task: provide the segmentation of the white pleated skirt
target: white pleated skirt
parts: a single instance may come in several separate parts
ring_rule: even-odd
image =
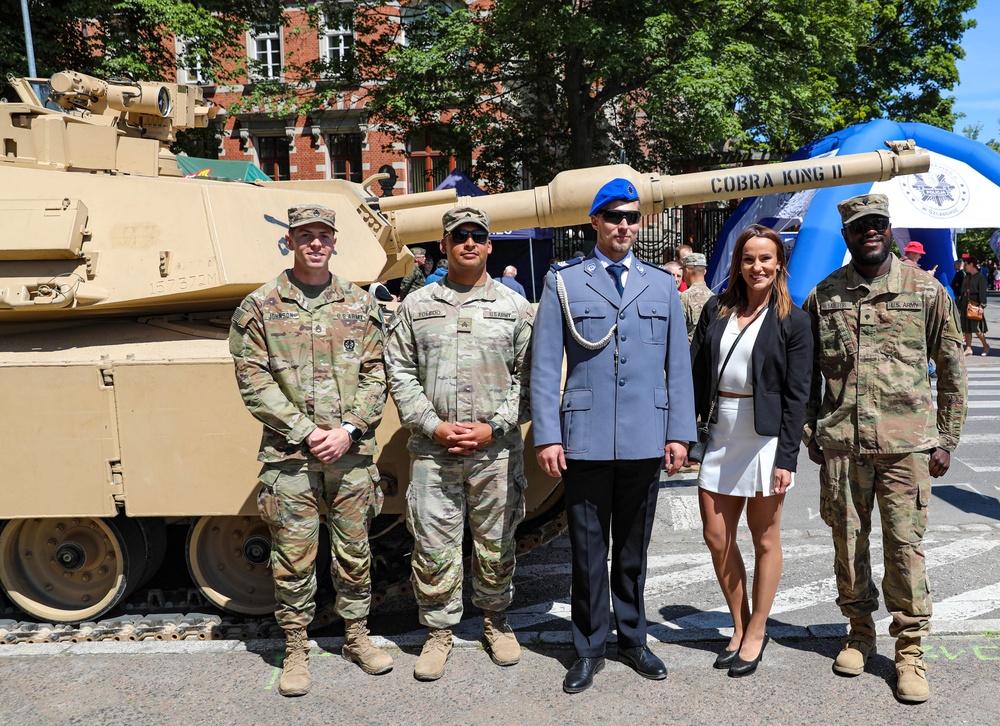
[[[772,488],[778,437],[759,436],[755,431],[753,397],[733,398],[719,396],[717,407],[717,422],[710,427],[710,437],[704,459],[701,465],[698,481],[698,486],[709,491],[735,496],[754,497],[758,491],[767,496],[773,495]],[[794,474],[789,488],[794,485]]]

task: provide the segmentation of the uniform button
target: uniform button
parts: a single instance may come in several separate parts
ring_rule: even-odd
[[[472,392],[473,389],[472,386],[466,386],[464,390],[467,392]]]
[[[652,311],[652,313],[656,313],[657,312],[656,308],[653,308]]]
[[[621,319],[625,319],[626,315],[623,311],[622,313],[619,314],[619,318]]]
[[[620,379],[619,382],[619,386],[621,387],[625,385],[626,383],[625,379]]]
[[[587,308],[585,309],[585,313],[589,313],[591,309]]]
[[[621,334],[620,339],[623,342],[627,340],[627,336]]]
[[[626,364],[627,362],[627,358],[623,357],[620,360],[621,364]]]

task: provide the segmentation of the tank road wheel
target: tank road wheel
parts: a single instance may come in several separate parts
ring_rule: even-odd
[[[267,525],[257,517],[243,516],[204,516],[195,521],[188,533],[186,552],[188,568],[193,581],[208,600],[220,608],[237,614],[260,615],[273,612],[276,606],[270,567],[271,538]]]
[[[0,531],[0,585],[13,603],[26,613],[43,621],[65,623],[82,621],[98,617],[115,606],[138,577],[143,565],[131,554],[143,550],[138,528],[127,520],[79,517],[10,520]]]

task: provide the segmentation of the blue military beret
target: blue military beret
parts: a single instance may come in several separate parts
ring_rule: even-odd
[[[593,204],[589,214],[593,216],[606,206],[613,202],[619,201],[630,202],[640,200],[637,191],[633,183],[626,179],[620,178],[616,178],[603,185],[597,193],[593,201]]]

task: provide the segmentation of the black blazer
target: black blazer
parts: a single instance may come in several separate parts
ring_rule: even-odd
[[[755,432],[760,436],[778,436],[775,466],[792,471],[796,470],[806,404],[809,396],[813,367],[813,339],[809,315],[794,305],[786,319],[778,321],[774,303],[773,298],[757,336],[752,354],[752,372]],[[692,340],[691,349],[696,412],[701,420],[705,420],[711,406],[712,395],[718,384],[718,368],[721,362],[720,343],[728,320],[718,320],[718,297],[713,297],[704,307]]]

